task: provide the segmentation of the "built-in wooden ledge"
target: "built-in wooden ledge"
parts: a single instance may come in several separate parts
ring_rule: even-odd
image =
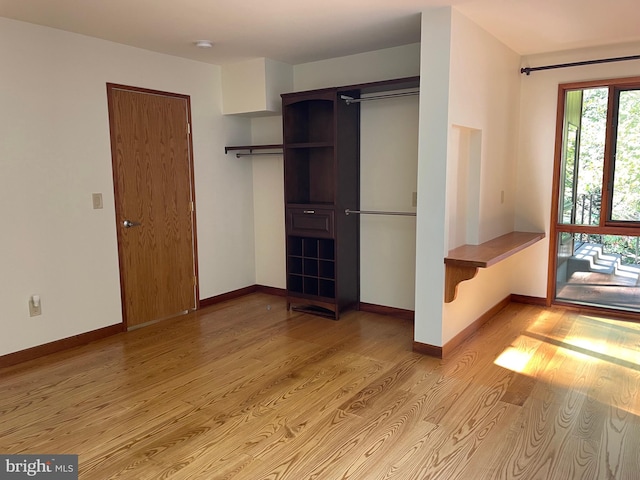
[[[523,232],[514,231],[478,245],[464,245],[449,251],[448,256],[444,259],[445,267],[445,303],[451,303],[456,297],[458,284],[463,281],[468,280],[476,276],[479,268],[487,268],[532,245],[545,237],[545,233]]]

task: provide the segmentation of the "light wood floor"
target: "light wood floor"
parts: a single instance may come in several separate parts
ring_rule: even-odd
[[[255,294],[185,316],[0,371],[0,453],[79,453],[81,479],[316,479],[325,480],[348,479],[640,479],[640,325],[602,319],[562,310],[511,304],[444,362],[411,352],[413,326],[407,321],[360,312],[349,312],[339,322],[286,311],[282,298]]]

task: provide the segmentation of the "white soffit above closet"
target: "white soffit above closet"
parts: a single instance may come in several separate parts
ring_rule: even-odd
[[[283,0],[258,1],[247,0],[0,0],[0,16],[74,32],[158,52],[215,64],[226,64],[264,56],[290,65],[413,43],[420,42],[420,13],[430,8],[452,5],[522,55],[604,45],[640,41],[640,11],[635,0]],[[198,49],[193,42],[203,39],[214,41],[214,48]]]

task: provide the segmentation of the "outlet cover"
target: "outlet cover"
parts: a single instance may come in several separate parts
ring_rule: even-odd
[[[103,207],[103,203],[102,194],[100,193],[93,193],[92,196],[93,209],[102,209]]]

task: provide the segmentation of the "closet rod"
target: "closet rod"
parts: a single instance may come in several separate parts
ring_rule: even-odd
[[[365,211],[345,209],[345,215],[355,214],[374,215],[385,215],[408,216],[416,216],[416,213],[412,212],[405,212],[383,211]]]
[[[282,153],[278,152],[257,152],[255,153],[236,153],[236,158],[239,158],[249,156],[259,156],[274,155],[278,155],[282,156]]]
[[[386,94],[367,97],[359,98],[355,98],[345,95],[341,95],[341,99],[344,100],[347,105],[354,103],[359,103],[365,101],[382,99],[408,96],[419,95],[420,91],[411,91],[409,92],[403,92],[391,94]]]

